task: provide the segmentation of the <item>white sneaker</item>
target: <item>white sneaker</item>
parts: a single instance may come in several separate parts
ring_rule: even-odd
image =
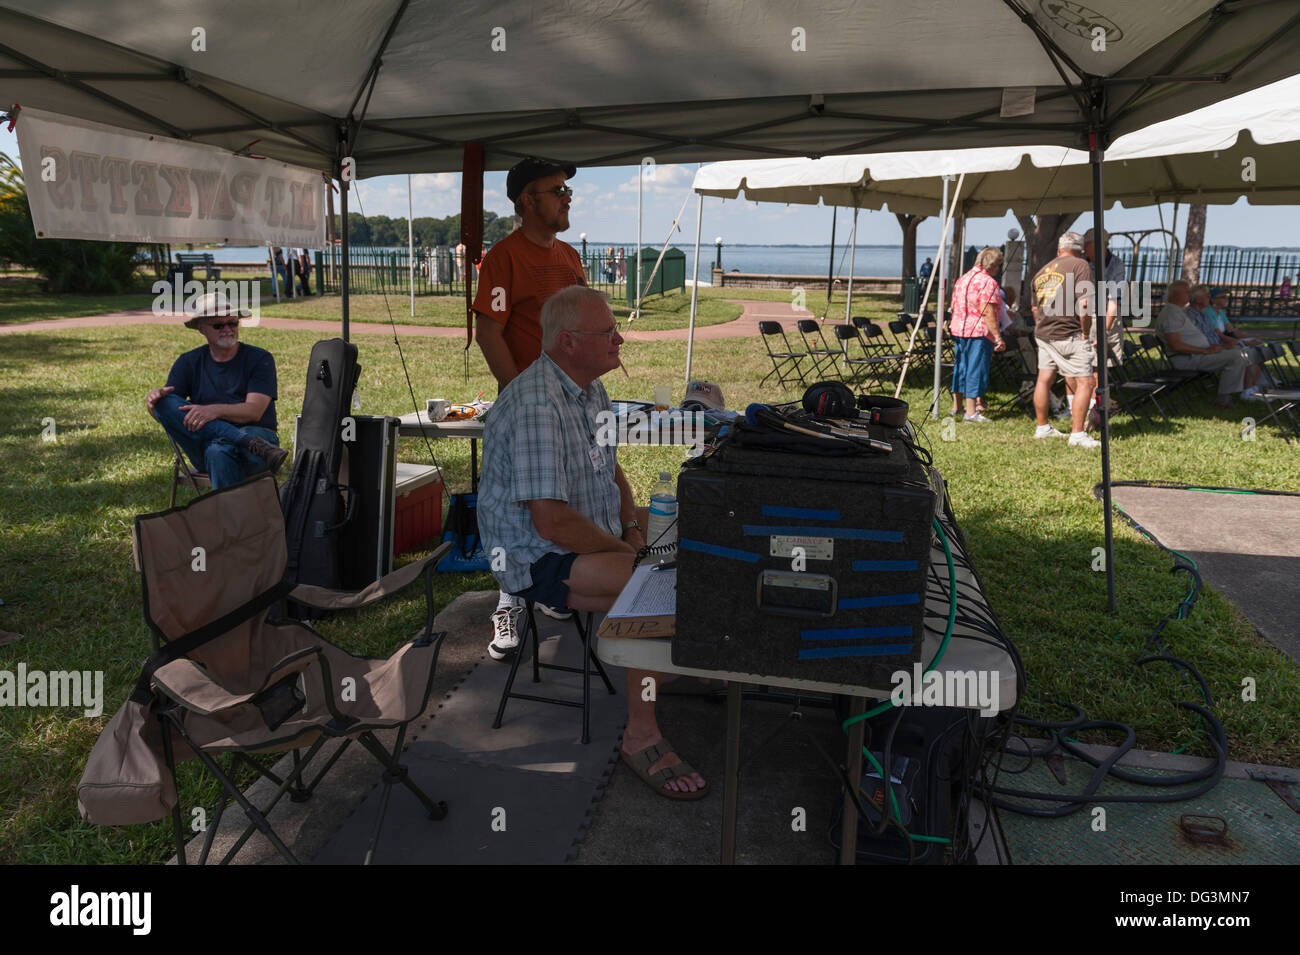
[[[573,611],[567,608],[554,608],[542,603],[536,603],[535,606],[545,615],[553,619],[560,620],[567,620],[573,617]]]
[[[1093,438],[1085,432],[1074,432],[1069,437],[1068,444],[1071,446],[1078,446],[1090,448],[1097,448],[1101,446],[1101,442]]]
[[[519,644],[519,637],[517,622],[523,611],[522,607],[496,610],[492,615],[494,630],[494,636],[488,647],[488,653],[491,658],[498,661],[507,659],[516,652]]]
[[[1064,433],[1056,429],[1050,424],[1045,424],[1037,427],[1034,436],[1037,439],[1052,437],[1065,437]]]
[[[991,423],[991,420],[983,414],[978,412],[974,415],[965,415],[963,419],[965,422],[972,423]]]

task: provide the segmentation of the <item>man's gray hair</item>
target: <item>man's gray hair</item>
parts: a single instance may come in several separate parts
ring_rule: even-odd
[[[550,351],[555,345],[561,332],[576,327],[580,321],[584,309],[592,302],[607,303],[609,299],[605,293],[580,285],[574,285],[565,288],[548,298],[541,310],[540,321],[542,332],[542,351]]]
[[[1057,246],[1058,252],[1067,250],[1082,253],[1084,250],[1084,242],[1083,238],[1079,233],[1073,232],[1065,232],[1057,239]]]
[[[1209,294],[1209,287],[1205,284],[1198,284],[1190,286],[1190,294],[1193,299],[1202,292]]]
[[[1001,267],[1004,257],[1002,250],[997,248],[990,247],[986,247],[979,252],[975,261],[975,265],[990,273]]]

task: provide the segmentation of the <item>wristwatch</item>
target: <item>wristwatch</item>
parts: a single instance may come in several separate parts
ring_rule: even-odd
[[[631,520],[633,521],[623,522],[622,527],[624,534],[629,529],[635,528],[638,532],[643,531],[638,520]]]

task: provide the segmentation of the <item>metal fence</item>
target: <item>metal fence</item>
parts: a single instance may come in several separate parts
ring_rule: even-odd
[[[1285,253],[1259,249],[1243,249],[1226,246],[1205,246],[1202,252],[1199,282],[1242,291],[1253,289],[1270,298],[1279,293],[1284,278],[1289,276],[1293,284],[1300,275],[1300,253]],[[1132,281],[1165,282],[1171,273],[1170,251],[1164,249],[1140,251],[1135,264],[1132,249],[1115,250],[1125,265],[1127,278]],[[1181,250],[1175,250],[1172,271],[1176,275],[1182,272]]]
[[[360,246],[350,246],[350,291],[354,294],[380,294],[409,295],[412,286],[409,249]],[[465,260],[452,248],[418,248],[414,250],[414,291],[416,295],[464,295]],[[579,251],[588,285],[605,292],[613,298],[625,297],[628,259],[635,256],[635,249],[611,247],[599,250],[590,248],[585,256]],[[342,260],[341,249],[338,245],[317,254],[317,279],[322,291],[339,292]]]

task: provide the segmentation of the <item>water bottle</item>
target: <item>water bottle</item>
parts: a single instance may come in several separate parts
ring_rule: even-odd
[[[670,559],[675,553],[675,546],[677,537],[676,524],[678,508],[674,484],[670,472],[661,472],[659,481],[651,491],[646,539],[649,546],[655,549],[651,552],[659,559]]]

